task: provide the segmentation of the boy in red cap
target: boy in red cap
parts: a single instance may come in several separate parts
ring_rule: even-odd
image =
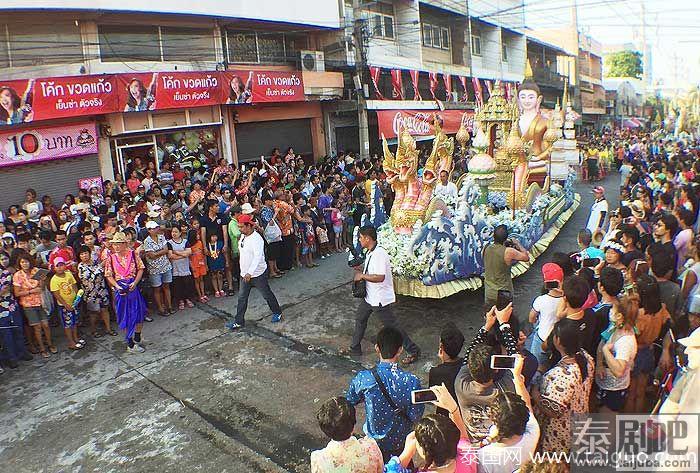
[[[529,322],[534,325],[532,337],[532,342],[529,351],[537,358],[540,372],[544,372],[546,368],[546,364],[548,360],[548,354],[542,347],[542,343],[547,339],[553,328],[557,320],[557,311],[560,304],[563,293],[561,287],[564,277],[564,273],[561,267],[554,263],[545,263],[542,268],[543,279],[546,293],[536,298],[533,302],[532,308],[529,315]]]

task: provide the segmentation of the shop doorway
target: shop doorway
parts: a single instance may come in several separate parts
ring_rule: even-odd
[[[125,181],[129,178],[132,171],[136,170],[143,174],[147,168],[153,169],[156,175],[159,170],[159,166],[155,142],[152,136],[127,139],[115,139],[113,149],[116,154],[113,161],[114,165],[114,172],[122,175]]]

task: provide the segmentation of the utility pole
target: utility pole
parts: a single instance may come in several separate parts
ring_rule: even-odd
[[[355,81],[357,97],[358,126],[359,134],[359,154],[361,158],[365,158],[369,157],[369,138],[367,108],[367,101],[365,97],[365,88],[364,73],[366,66],[365,41],[365,21],[362,16],[361,0],[353,0],[353,44],[354,48],[356,76]]]

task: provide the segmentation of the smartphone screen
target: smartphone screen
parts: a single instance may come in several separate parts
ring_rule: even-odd
[[[491,369],[513,369],[515,365],[515,357],[508,355],[492,355],[491,360]]]
[[[427,403],[438,400],[435,394],[432,390],[428,389],[421,390],[415,390],[411,392],[412,404]]]
[[[584,267],[594,267],[599,263],[599,259],[597,258],[585,258],[582,263],[583,268]]]
[[[513,301],[513,297],[511,292],[506,290],[499,290],[497,296],[496,306],[498,310],[503,310],[507,305]]]

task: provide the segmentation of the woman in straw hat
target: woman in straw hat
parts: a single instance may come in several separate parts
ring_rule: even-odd
[[[141,344],[141,335],[142,327],[147,311],[146,302],[139,290],[138,284],[142,278],[145,266],[134,250],[128,247],[128,241],[126,235],[122,232],[116,232],[110,241],[113,249],[105,263],[105,278],[114,289],[115,311],[117,315],[117,321],[120,329],[125,331],[125,338],[127,345],[127,352],[132,353],[140,353],[146,351]]]

